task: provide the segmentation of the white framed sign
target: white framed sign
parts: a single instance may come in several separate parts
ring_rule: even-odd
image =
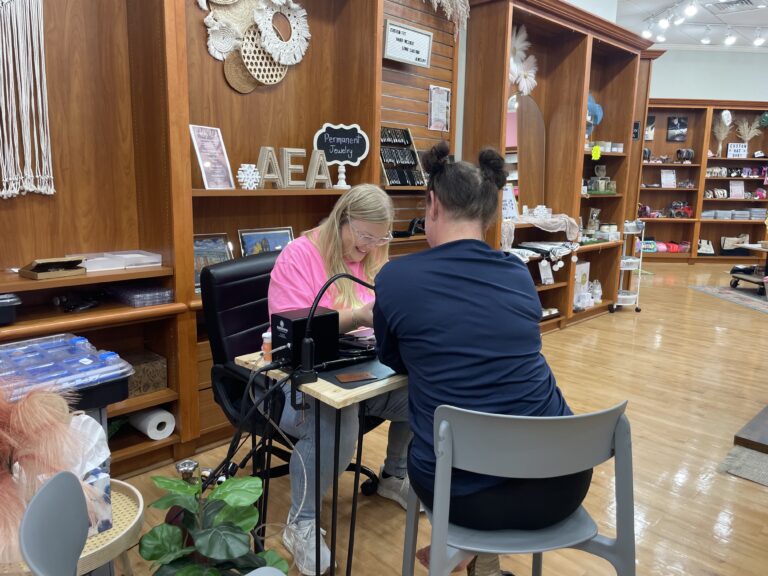
[[[748,143],[736,143],[728,143],[727,150],[727,158],[748,158]]]
[[[194,125],[190,125],[191,138],[195,149],[203,179],[205,189],[234,189],[235,185],[228,158],[224,145],[220,129],[216,127],[210,127]]]
[[[429,90],[429,106],[428,129],[432,130],[447,131],[450,129],[450,112],[451,90],[452,89],[434,85],[430,85]]]
[[[387,19],[385,23],[384,46],[384,58],[422,67],[429,68],[431,60],[431,50],[433,33]]]

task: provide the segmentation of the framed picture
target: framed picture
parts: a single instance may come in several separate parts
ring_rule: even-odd
[[[238,230],[242,256],[247,256],[267,252],[280,252],[293,238],[293,231],[291,227],[281,227],[277,228],[249,229]]]
[[[687,140],[688,119],[687,117],[677,116],[669,116],[667,122],[667,141],[674,142],[683,142]]]
[[[235,185],[221,133],[220,128],[194,125],[190,125],[190,133],[197,157],[203,180],[206,189],[234,189]]]
[[[644,135],[644,141],[653,141],[655,133],[655,116],[650,115],[647,117]]]
[[[200,282],[200,275],[203,268],[217,263],[233,259],[232,246],[226,233],[214,233],[210,234],[197,234],[193,236],[194,256],[194,270],[195,286],[199,288]]]

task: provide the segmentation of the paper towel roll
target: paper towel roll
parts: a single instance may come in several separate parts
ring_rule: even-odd
[[[162,409],[152,409],[133,414],[129,417],[129,421],[132,426],[153,440],[161,440],[170,436],[175,428],[175,417],[169,412]]]

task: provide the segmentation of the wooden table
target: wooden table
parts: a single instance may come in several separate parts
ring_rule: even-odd
[[[335,446],[338,448],[340,436],[341,410],[354,404],[360,404],[357,449],[355,463],[355,471],[348,551],[346,570],[347,576],[351,575],[356,517],[357,497],[359,486],[364,429],[365,409],[364,405],[366,400],[407,386],[408,379],[406,375],[395,375],[349,389],[343,388],[329,381],[318,378],[315,382],[301,385],[298,390],[316,399],[315,408],[315,448],[316,540],[316,567],[320,566],[320,511],[322,496],[319,485],[320,455],[320,402],[336,409],[335,427]],[[337,448],[334,454],[334,466],[332,498],[331,542],[330,575],[335,576],[335,566],[338,496],[339,456]],[[264,363],[259,352],[235,357],[235,363],[240,366],[252,370],[259,368]],[[280,371],[273,371],[267,375],[277,379],[284,378],[287,374]]]

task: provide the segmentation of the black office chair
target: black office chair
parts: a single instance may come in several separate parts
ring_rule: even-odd
[[[235,364],[235,357],[259,350],[262,342],[261,336],[270,326],[267,300],[271,271],[277,258],[277,253],[264,253],[213,265],[203,269],[200,277],[204,316],[213,358],[211,377],[214,397],[231,424],[238,428],[242,414],[247,413],[252,406],[251,398],[246,396],[246,406],[242,406],[245,388],[249,381],[250,371]],[[264,478],[264,495],[260,502],[262,522],[266,522],[266,510],[270,478],[287,475],[290,452],[283,447],[275,444],[273,440],[284,444],[269,422],[258,412],[241,428],[252,436],[253,474]],[[277,393],[265,408],[274,422],[279,422],[284,406],[284,397]],[[361,487],[364,494],[375,494],[378,481],[376,474],[366,466],[360,472],[369,479]],[[369,431],[381,423],[382,419],[369,417],[366,421],[365,430]],[[271,459],[273,455],[287,463],[272,468]]]

